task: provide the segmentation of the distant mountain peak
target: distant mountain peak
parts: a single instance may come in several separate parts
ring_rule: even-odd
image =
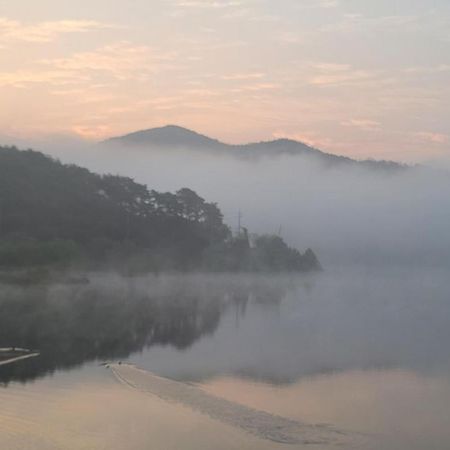
[[[103,142],[107,144],[123,145],[127,145],[150,148],[153,147],[165,148],[170,147],[196,149],[208,149],[215,150],[219,149],[237,153],[246,153],[248,156],[259,148],[261,154],[267,154],[269,147],[276,147],[276,153],[293,153],[315,152],[321,152],[301,142],[286,138],[281,138],[273,140],[244,144],[227,144],[218,140],[181,126],[169,124],[164,126],[147,129],[134,132],[121,136],[110,138]]]
[[[276,139],[269,142],[271,142],[275,144],[297,144],[300,142],[289,138],[278,138]]]
[[[133,132],[125,135],[111,138],[103,142],[103,144],[121,146],[136,147],[146,149],[185,149],[226,154],[241,158],[252,159],[264,157],[273,157],[283,155],[297,156],[302,155],[314,156],[327,165],[332,166],[343,164],[351,164],[372,169],[379,169],[391,171],[407,167],[391,161],[377,161],[373,160],[357,161],[347,157],[327,153],[301,142],[288,138],[279,138],[274,140],[237,145],[228,144],[178,125],[169,124],[164,126]]]
[[[114,137],[105,141],[105,143],[111,144],[155,147],[159,147],[163,148],[168,147],[202,148],[209,147],[226,146],[217,140],[216,140],[186,128],[176,125],[169,124],[165,126],[147,129],[130,133],[123,136]]]
[[[136,132],[139,133],[164,133],[168,134],[191,135],[198,136],[207,137],[201,134],[189,129],[178,125],[172,124],[166,124],[168,125],[160,126]],[[130,133],[133,134],[135,133]]]

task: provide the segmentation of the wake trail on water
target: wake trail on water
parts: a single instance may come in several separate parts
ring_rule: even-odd
[[[126,385],[140,391],[152,394],[165,401],[180,404],[221,422],[241,429],[257,437],[278,443],[289,444],[342,446],[346,443],[346,448],[349,448],[349,435],[326,424],[310,425],[263,411],[258,410],[209,394],[197,386],[161,377],[149,372],[128,364],[110,364],[110,368],[117,379]]]

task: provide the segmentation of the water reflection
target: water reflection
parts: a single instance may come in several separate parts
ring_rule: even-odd
[[[406,272],[389,270],[380,272],[349,271],[329,272],[311,277],[167,276],[126,279],[109,275],[93,276],[90,285],[53,285],[30,287],[0,286],[0,348],[14,346],[40,350],[42,356],[0,367],[0,380],[9,387],[0,391],[0,434],[3,448],[125,448],[228,448],[277,449],[279,444],[255,438],[198,412],[116,384],[108,371],[98,365],[97,360],[118,359],[132,362],[154,373],[179,380],[201,382],[198,386],[209,394],[258,410],[300,422],[327,423],[360,436],[363,441],[353,448],[403,450],[450,449],[450,435],[448,431],[450,391],[450,361],[447,344],[450,340],[450,289],[447,272],[437,270]],[[19,384],[36,378],[43,378],[33,383]],[[60,369],[54,377],[44,377]]]
[[[294,278],[284,277],[206,276],[197,275],[148,277],[128,279],[107,275],[93,277],[89,285],[54,285],[24,288],[8,286],[0,287],[0,347],[16,346],[40,350],[41,357],[0,368],[0,380],[6,383],[12,380],[27,381],[60,369],[67,369],[88,361],[115,359],[127,360],[160,375],[177,379],[198,381],[222,375],[236,375],[277,383],[292,383],[306,376],[352,370],[403,369],[419,373],[442,373],[448,376],[450,365],[446,344],[450,339],[450,290],[446,272],[432,271],[403,272],[390,270],[383,272],[330,272],[315,276]]]
[[[285,294],[284,284],[269,282],[259,277],[248,279],[237,277],[170,276],[127,279],[106,275],[93,277],[90,285],[44,285],[32,287],[0,286],[0,347],[14,346],[40,350],[40,355],[38,359],[0,367],[0,381],[6,383],[12,380],[27,381],[63,368],[69,368],[91,360],[125,358],[135,352],[154,346],[170,346],[178,350],[187,349],[201,337],[215,332],[225,311],[232,307],[238,316],[244,316],[248,302],[273,305],[279,303]]]
[[[392,270],[378,273],[372,272],[327,273],[312,279],[300,279],[288,285],[281,301],[253,302],[251,296],[244,309],[229,308],[223,312],[220,324],[213,335],[198,340],[184,352],[156,346],[130,358],[132,362],[158,374],[182,380],[198,381],[227,374],[275,383],[291,383],[303,377],[351,370],[402,369],[423,373],[439,372],[448,375],[450,364],[446,343],[450,341],[450,287],[446,281],[447,273],[438,271],[406,272]]]

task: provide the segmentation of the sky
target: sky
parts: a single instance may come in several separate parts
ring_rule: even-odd
[[[94,141],[137,130],[170,124],[181,125],[230,143],[240,143],[285,137],[299,140],[329,152],[355,157],[417,162],[450,157],[450,2],[443,0],[89,0],[68,1],[56,0],[0,0],[0,135],[2,139],[48,139],[56,136],[81,138]]]

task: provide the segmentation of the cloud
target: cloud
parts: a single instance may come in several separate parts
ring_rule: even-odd
[[[47,70],[21,70],[10,72],[0,72],[0,87],[7,86],[18,88],[23,88],[31,84],[41,83],[54,85],[57,86],[68,84],[75,80],[79,83],[80,82],[89,80],[89,77],[85,74],[76,73],[72,71],[60,70]]]
[[[352,67],[348,64],[341,64],[333,63],[319,62],[321,63],[316,63],[312,64],[313,67],[318,69],[320,70],[338,72],[346,71],[350,69]]]
[[[145,100],[136,103],[136,106],[144,108],[149,107],[154,110],[164,111],[165,110],[173,110],[179,108],[182,103],[184,102],[185,98],[183,95],[174,95],[170,96],[166,96],[154,97],[150,99]]]
[[[340,85],[346,85],[355,84],[377,80],[376,74],[364,70],[351,68],[352,66],[345,64],[321,63],[316,63],[311,65],[318,73],[309,78],[309,83],[313,85],[325,86]]]
[[[215,0],[186,0],[184,1],[177,1],[175,4],[176,7],[187,8],[193,8],[214,9],[220,9],[241,6],[241,1],[225,0],[221,1]]]
[[[438,64],[440,65],[430,66],[424,66],[410,67],[406,69],[405,70],[406,73],[419,74],[426,74],[443,73],[450,72],[450,65],[448,64]]]
[[[277,41],[282,44],[300,44],[305,42],[305,39],[299,36],[300,35],[296,32],[290,32],[284,31],[279,34],[276,38]]]
[[[89,31],[115,27],[115,26],[91,20],[65,20],[41,22],[33,25],[25,24],[21,22],[4,17],[0,17],[0,41],[4,42],[9,41],[19,41],[39,43],[51,42],[63,34],[74,33],[84,33]]]
[[[450,136],[446,134],[431,132],[422,131],[420,132],[414,133],[414,137],[418,138],[426,142],[438,145],[443,145],[450,144]]]
[[[276,90],[280,88],[280,85],[276,83],[253,83],[255,84],[250,84],[241,86],[233,89],[231,91],[235,93],[248,92],[253,92],[271,90]]]
[[[65,70],[69,72],[101,72],[106,73],[115,78],[120,80],[129,79],[142,79],[147,77],[149,73],[157,71],[164,65],[169,64],[174,58],[174,54],[160,54],[153,51],[150,47],[143,45],[135,46],[128,42],[122,42],[106,46],[93,51],[77,53],[69,57],[43,61],[47,64],[61,70]]]
[[[274,22],[278,22],[282,19],[278,15],[266,12],[262,8],[253,6],[248,4],[252,2],[247,2],[244,8],[244,4],[229,5],[234,7],[226,10],[222,16],[222,19],[233,21],[236,20],[243,20],[249,22],[267,22],[265,23]]]
[[[112,131],[111,127],[104,125],[84,126],[86,125],[73,125],[72,130],[76,135],[85,139],[96,139],[100,136],[105,136]]]
[[[339,0],[311,0],[310,2],[304,3],[306,2],[299,3],[299,4],[295,6],[299,9],[330,9],[337,8],[341,5]]]
[[[128,42],[120,42],[115,44],[108,45],[89,52],[80,52],[64,58],[49,59],[41,60],[38,65],[30,69],[10,72],[0,72],[0,86],[24,87],[29,84],[36,83],[44,83],[52,85],[73,84],[81,84],[87,81],[95,82],[98,77],[105,77],[121,81],[125,80],[146,81],[154,74],[161,71],[172,69],[176,67],[173,61],[175,57],[175,53],[160,53],[147,46],[135,46]]]
[[[325,25],[320,28],[320,32],[341,32],[345,33],[358,32],[364,32],[382,29],[384,30],[391,29],[397,32],[400,26],[402,30],[406,30],[406,27],[412,27],[417,28],[421,17],[412,15],[395,15],[375,17],[366,17],[361,14],[350,13],[344,15],[344,20],[337,23]]]
[[[265,73],[259,72],[255,72],[253,73],[238,73],[226,75],[223,75],[221,78],[224,80],[232,81],[239,80],[243,80],[260,79],[265,77]]]
[[[186,95],[198,97],[215,97],[219,95],[219,92],[216,90],[202,88],[199,88],[195,89],[188,89],[183,92]]]
[[[340,6],[340,4],[339,0],[321,0],[317,2],[317,7],[322,8],[336,8]]]
[[[345,121],[341,122],[341,125],[349,127],[353,127],[361,130],[368,131],[374,131],[379,130],[381,125],[380,122],[375,121],[366,119],[352,119]]]

